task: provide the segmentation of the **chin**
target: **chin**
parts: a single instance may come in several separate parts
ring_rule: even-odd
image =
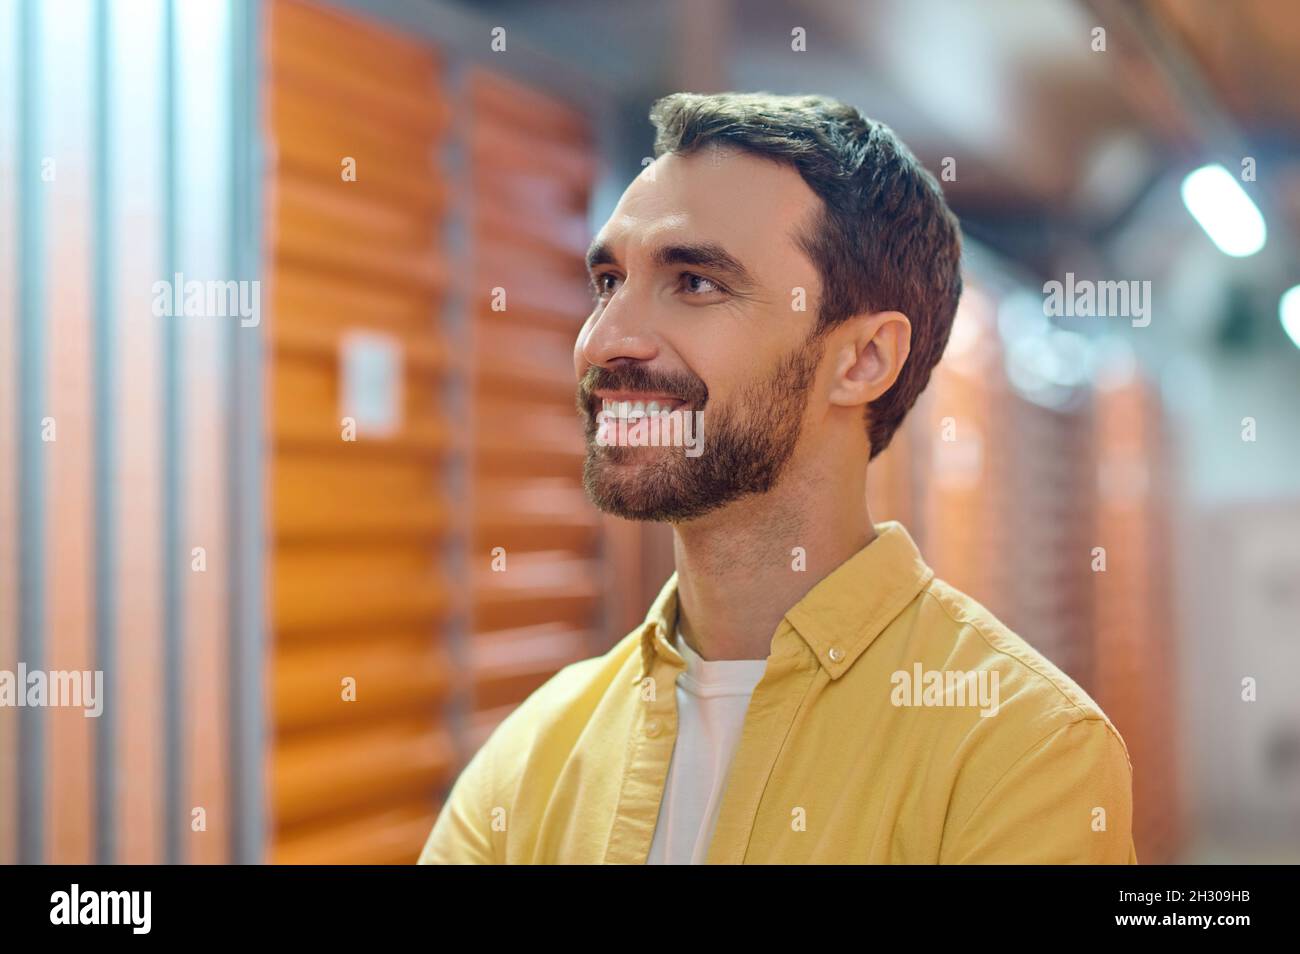
[[[725,501],[708,499],[685,492],[680,478],[672,474],[666,458],[615,462],[599,458],[589,453],[584,471],[584,487],[588,497],[599,510],[610,515],[634,521],[679,523],[701,516],[720,507]]]
[[[603,512],[628,519],[653,521],[668,502],[663,475],[648,455],[629,455],[624,448],[617,448],[618,453],[611,455],[608,448],[596,448],[589,451],[584,468],[583,481],[587,495],[594,505]]]

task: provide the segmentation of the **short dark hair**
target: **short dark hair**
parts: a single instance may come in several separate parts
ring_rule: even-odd
[[[816,333],[821,333],[856,314],[896,309],[908,316],[912,326],[910,355],[892,388],[869,406],[867,417],[871,458],[882,452],[926,385],[946,346],[962,289],[960,228],[935,179],[886,125],[863,116],[857,109],[829,97],[762,93],[674,94],[655,101],[649,115],[656,129],[655,157],[670,153],[689,154],[708,144],[726,145],[793,166],[825,205],[812,231],[796,238],[821,275],[822,292]]]

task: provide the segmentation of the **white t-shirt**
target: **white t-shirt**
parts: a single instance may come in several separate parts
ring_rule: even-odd
[[[765,671],[767,660],[704,660],[675,632],[675,646],[685,659],[686,669],[678,675],[675,689],[678,714],[678,729],[647,864],[703,864],[706,859],[734,751],[739,742],[750,697]]]

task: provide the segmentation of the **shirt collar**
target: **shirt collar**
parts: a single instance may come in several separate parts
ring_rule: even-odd
[[[653,602],[640,629],[640,640],[642,660],[642,669],[638,682],[652,673],[656,654],[663,655],[671,664],[685,669],[685,661],[673,642],[677,619],[677,574],[674,570]]]
[[[785,614],[784,620],[803,639],[832,680],[841,676],[935,575],[927,565],[907,530],[898,521],[885,521],[874,525],[877,537],[820,581]],[[677,575],[674,571],[656,597],[640,629],[643,678],[652,672],[656,654],[663,656],[675,666],[684,667],[685,663],[672,641],[677,615]]]

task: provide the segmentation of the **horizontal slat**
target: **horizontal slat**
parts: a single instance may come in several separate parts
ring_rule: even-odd
[[[282,144],[274,158],[278,171],[286,178],[332,185],[338,182],[366,197],[371,203],[421,211],[430,216],[437,216],[446,208],[447,197],[441,185],[442,178],[427,165],[408,172],[395,164],[377,148],[359,149],[356,143],[322,144],[323,137],[311,135],[310,131],[304,130]],[[344,158],[352,160],[348,167],[349,180],[342,179]]]
[[[555,97],[497,71],[475,66],[469,72],[467,86],[469,102],[479,123],[526,129],[538,136],[574,143],[574,148],[590,153],[588,118],[575,109],[565,104]]]
[[[514,559],[508,559],[503,569],[495,570],[489,565],[475,566],[473,583],[477,592],[487,595],[507,599],[522,595],[545,594],[590,594],[596,591],[600,567],[589,559],[575,556],[563,551],[524,554]]]
[[[576,479],[543,478],[516,480],[483,479],[475,490],[474,545],[471,560],[490,561],[493,547],[503,547],[509,553],[519,549],[529,550],[594,549],[600,530],[599,516]]]
[[[540,521],[530,524],[502,522],[475,524],[475,536],[483,542],[475,551],[474,559],[490,560],[493,547],[501,547],[510,553],[561,549],[583,553],[595,553],[599,538],[599,527],[577,523],[545,523]]]
[[[474,704],[478,708],[492,708],[523,699],[563,667],[588,656],[593,637],[590,630],[577,628],[561,623],[549,623],[541,625],[501,631],[475,633],[470,642],[470,662],[475,678]]]
[[[296,86],[319,98],[333,110],[368,115],[409,131],[413,135],[432,139],[444,134],[450,119],[450,109],[436,93],[437,87],[431,77],[402,85],[388,84],[362,71],[347,68],[347,56],[331,58],[293,38],[286,37],[275,44],[270,58],[269,79],[271,83]]]
[[[361,457],[341,453],[323,461],[317,455],[279,454],[272,466],[272,504],[273,524],[277,539],[283,542],[324,541],[369,538],[377,536],[438,536],[447,531],[450,522],[449,509],[430,480],[428,464],[418,459]]]
[[[528,364],[495,364],[480,369],[474,384],[475,397],[486,400],[505,399],[525,392],[537,402],[568,410],[575,408],[576,392],[576,382],[571,371],[567,374],[551,366]]]
[[[274,460],[272,466],[272,485],[277,494],[296,495],[314,493],[336,496],[339,503],[354,503],[355,497],[364,494],[397,499],[404,504],[418,500],[442,500],[441,492],[429,479],[429,471],[424,465],[397,460],[331,460],[327,469],[318,461],[289,455]]]
[[[433,422],[406,428],[399,437],[375,437],[363,436],[352,442],[339,440],[337,431],[332,432],[317,422],[290,419],[278,421],[272,435],[277,451],[301,453],[325,458],[343,455],[352,455],[368,458],[391,457],[428,459],[440,457],[453,445],[445,428]]]
[[[340,326],[324,323],[310,324],[305,321],[281,320],[282,315],[277,314],[276,321],[272,322],[272,339],[278,353],[289,356],[320,360],[337,363],[345,336],[353,330],[373,330],[364,325]],[[401,359],[404,369],[423,374],[430,374],[445,370],[448,365],[448,353],[442,340],[432,333],[414,334],[398,335],[401,347]]]
[[[578,629],[563,623],[547,623],[540,625],[502,630],[476,632],[470,639],[469,662],[479,677],[500,677],[522,672],[555,671],[576,658],[582,658],[593,637],[590,630]]]
[[[519,393],[511,399],[481,400],[475,412],[475,428],[480,438],[479,448],[493,452],[514,446],[516,453],[555,452],[581,454],[585,452],[585,438],[576,407],[537,407],[525,393]]]
[[[436,251],[385,250],[354,244],[342,248],[334,245],[305,222],[294,220],[279,223],[273,233],[274,261],[277,267],[285,265],[327,274],[344,275],[357,280],[389,283],[413,291],[430,293],[443,291],[447,283],[446,267]]]
[[[476,194],[489,194],[498,189],[515,190],[521,177],[543,176],[555,187],[566,190],[569,201],[554,206],[552,214],[546,215],[567,221],[585,205],[588,164],[586,157],[558,144],[529,138],[520,131],[503,128],[476,127],[470,132],[467,148],[471,163],[471,182]],[[555,198],[565,197],[566,192],[551,192]],[[537,196],[531,201],[540,201],[543,197]]]
[[[516,445],[508,445],[495,448],[478,447],[473,463],[473,474],[476,481],[491,478],[510,477],[524,479],[547,477],[573,477],[582,473],[584,452],[580,450],[568,451],[538,451],[522,454]]]
[[[304,45],[327,52],[330,59],[346,63],[378,80],[401,87],[423,84],[440,70],[440,60],[433,47],[380,25],[372,18],[353,16],[317,3],[307,3],[296,0],[277,0],[269,6],[270,20],[268,33],[273,51],[284,39],[301,40]]]
[[[577,327],[562,330],[494,321],[492,317],[481,317],[474,326],[474,347],[491,359],[479,362],[476,385],[481,396],[499,392],[502,397],[526,393],[532,400],[541,399],[561,403],[572,409],[578,384],[572,363]]]
[[[271,292],[274,324],[296,324],[325,325],[338,328],[363,327],[400,333],[436,333],[439,299],[436,294],[404,288],[393,288],[343,275],[322,273],[315,269],[283,265],[277,269]]]
[[[492,709],[520,702],[525,699],[538,689],[558,670],[569,663],[578,661],[583,656],[573,656],[564,659],[555,669],[544,670],[522,671],[474,679],[473,706],[477,709]]]
[[[376,724],[363,730],[345,731],[334,729],[305,738],[301,737],[278,741],[275,746],[276,770],[272,778],[272,803],[276,826],[285,828],[346,811],[382,804],[424,793],[431,795],[448,779],[456,754],[446,729],[432,726],[430,722],[406,720]]]
[[[432,219],[408,216],[347,192],[345,182],[336,187],[324,187],[302,180],[281,178],[268,196],[272,222],[271,243],[276,260],[284,260],[317,273],[336,274],[394,283],[399,287],[429,291],[442,289],[446,281],[446,266]]]
[[[529,328],[544,327],[577,336],[590,310],[589,303],[585,311],[577,312],[559,307],[562,303],[558,298],[547,300],[532,300],[525,298],[514,298],[507,312],[491,312],[487,304],[488,294],[483,297],[473,301],[473,317],[476,322],[490,321],[497,325]]]
[[[399,207],[384,201],[376,201],[374,196],[345,182],[319,182],[306,177],[285,175],[279,177],[274,197],[274,209],[281,222],[296,218],[319,230],[333,241],[347,246],[375,244],[396,252],[436,254],[435,228],[428,215],[407,207]]]
[[[558,590],[531,594],[505,592],[481,595],[475,600],[473,612],[476,625],[491,629],[499,629],[537,625],[560,620],[575,628],[589,627],[599,609],[600,599],[598,593]]]
[[[277,550],[272,593],[273,622],[278,631],[338,628],[435,621],[447,609],[449,593],[436,565],[436,555],[422,547],[354,547],[329,549],[281,547]]]
[[[318,865],[411,864],[416,861],[438,814],[439,805],[427,799],[353,815],[332,818],[323,823],[300,826],[278,833],[271,856],[272,863],[290,865]]]
[[[354,585],[351,591],[345,590],[346,581],[342,579],[327,580],[320,586],[304,586],[286,593],[275,600],[273,622],[279,632],[290,638],[302,637],[314,630],[313,636],[336,629],[342,631],[372,626],[384,626],[407,623],[433,623],[446,613],[448,606],[447,591],[437,579],[411,578],[384,583],[372,582]],[[506,625],[520,621],[503,612],[496,614]],[[524,622],[534,622],[539,613]]]
[[[570,272],[562,274],[540,270],[535,262],[518,258],[508,245],[480,241],[480,256],[468,290],[477,325],[489,321],[493,327],[509,328],[513,322],[530,327],[544,328],[576,337],[587,317],[593,311],[593,301],[582,269],[580,256],[573,256]],[[490,306],[494,303],[493,288],[506,288],[506,310],[493,312]]]
[[[450,659],[431,637],[421,642],[325,642],[276,652],[272,681],[277,731],[281,733],[341,724],[359,725],[365,720],[404,712],[433,719],[451,683]],[[354,696],[349,700],[344,698],[344,678],[353,678]]]
[[[522,216],[508,204],[486,197],[475,204],[470,220],[470,228],[484,242],[501,243],[526,254],[532,251],[549,256],[561,267],[566,263],[573,266],[582,261],[590,243],[585,219],[577,215],[567,218]]]
[[[412,643],[427,642],[430,638],[441,639],[442,629],[438,621],[414,620],[403,623],[392,624],[363,621],[352,625],[338,625],[316,631],[288,630],[275,633],[274,648],[278,651],[282,648],[287,651],[299,647],[323,646],[336,644],[343,645],[354,643]],[[282,549],[289,551],[302,548],[291,545]],[[314,547],[303,552],[323,552]]]
[[[490,562],[473,566],[474,620],[479,631],[517,628],[553,621],[567,621],[579,630],[588,628],[593,620],[600,593],[601,571],[598,561],[578,557],[562,551],[507,554],[505,571],[492,571]]]
[[[435,169],[430,139],[411,135],[409,130],[375,116],[335,109],[308,91],[290,84],[271,84],[266,91],[270,119],[277,132],[274,151],[268,156],[271,172],[283,167],[279,157],[297,154],[282,152],[287,148],[298,151],[311,147],[322,149],[322,158],[332,159],[339,170],[342,157],[377,159],[386,168],[403,177],[430,175]],[[358,162],[358,183],[364,170]],[[298,141],[296,146],[290,146],[288,141],[291,137]]]
[[[354,540],[426,538],[444,535],[450,528],[449,512],[441,502],[423,500],[402,505],[374,494],[363,494],[350,503],[314,495],[297,498],[272,498],[275,505],[274,530],[277,541],[284,544],[324,543]]]
[[[345,440],[343,418],[349,416],[349,409],[341,405],[339,371],[332,364],[283,359],[277,362],[271,388],[272,404],[272,435],[278,446],[294,447],[331,454],[399,454],[436,455],[450,446],[449,426],[438,414],[434,404],[438,396],[432,386],[418,385],[407,375],[402,388],[402,415],[395,433],[387,436],[372,433],[360,428],[355,431],[355,440]]]
[[[599,525],[599,515],[585,495],[582,484],[575,479],[495,480],[488,479],[481,482],[476,489],[476,521],[481,528],[499,524],[523,524],[544,523],[593,527]]]
[[[475,202],[476,210],[491,210],[495,219],[513,209],[520,220],[539,232],[554,231],[564,237],[566,247],[571,243],[584,249],[589,237],[587,217],[580,203],[570,202],[567,189],[552,179],[531,170],[496,177],[480,199]]]

